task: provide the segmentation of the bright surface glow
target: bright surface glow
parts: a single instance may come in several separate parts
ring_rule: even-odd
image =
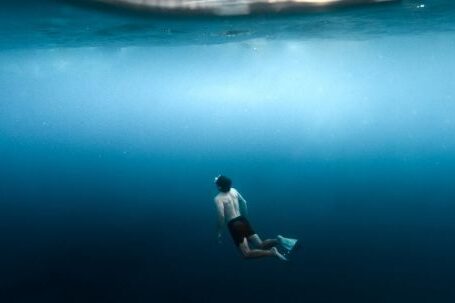
[[[304,42],[255,40],[221,45],[176,47],[126,48],[109,51],[97,48],[24,51],[13,60],[8,52],[0,54],[0,98],[15,101],[1,103],[0,122],[3,136],[48,142],[82,145],[95,145],[155,153],[223,153],[252,155],[259,153],[287,157],[362,155],[380,155],[399,149],[410,153],[434,150],[441,152],[455,151],[455,100],[453,95],[455,63],[450,57],[455,51],[455,45],[446,43],[447,36],[439,38],[432,33],[430,43],[421,43],[431,36],[385,38],[365,41],[312,40]]]
[[[341,3],[350,4],[371,3],[393,1],[395,0],[365,0],[361,1],[357,0],[234,0],[165,0],[167,1],[159,0],[98,0],[98,1],[116,4],[122,4],[145,8],[154,8],[188,10],[200,10],[211,11],[216,14],[226,15],[249,14],[254,5],[268,6],[268,9],[272,10],[276,9],[281,10],[287,7],[292,7],[301,5],[306,7],[311,6],[321,6]]]

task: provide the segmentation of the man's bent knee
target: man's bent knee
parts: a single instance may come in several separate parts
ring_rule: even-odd
[[[249,258],[250,256],[250,249],[247,243],[246,242],[245,240],[244,242],[239,245],[240,252],[241,252],[243,257],[245,258]]]
[[[256,247],[261,247],[262,245],[262,241],[260,237],[259,238],[258,234],[255,234],[251,236],[247,239]]]

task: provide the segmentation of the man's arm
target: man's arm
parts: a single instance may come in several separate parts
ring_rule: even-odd
[[[239,203],[240,205],[240,211],[242,215],[246,217],[248,214],[247,202],[239,192],[237,191]]]
[[[219,242],[221,239],[221,232],[225,222],[224,213],[224,207],[222,201],[215,199],[215,202],[217,210],[217,237]]]

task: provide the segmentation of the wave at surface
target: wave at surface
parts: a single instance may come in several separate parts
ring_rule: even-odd
[[[295,10],[318,10],[330,7],[353,5],[378,3],[389,2],[394,2],[399,0],[233,0],[168,0],[164,1],[160,0],[95,0],[95,1],[118,5],[122,5],[138,9],[155,10],[162,10],[172,12],[186,12],[201,13],[219,15],[247,15],[251,13],[262,12],[275,12]]]
[[[416,35],[428,33],[455,32],[455,5],[449,1],[427,1],[424,6],[417,1],[404,1],[391,5],[383,5],[339,10],[325,12],[285,15],[264,15],[229,18],[166,16],[159,14],[140,14],[110,9],[105,6],[97,7],[82,5],[73,5],[75,2],[61,1],[43,1],[39,6],[34,2],[29,1],[20,6],[16,3],[8,2],[0,13],[0,49],[74,47],[89,47],[108,46],[106,47],[215,44],[246,41],[255,39],[280,40],[336,39],[341,40],[362,40],[393,35]]]

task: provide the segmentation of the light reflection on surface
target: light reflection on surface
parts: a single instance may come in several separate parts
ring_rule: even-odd
[[[318,8],[327,6],[346,5],[365,4],[383,2],[392,2],[397,0],[97,0],[95,1],[140,8],[154,10],[187,11],[212,13],[219,15],[243,15],[258,11],[279,11],[295,9],[306,9]]]

